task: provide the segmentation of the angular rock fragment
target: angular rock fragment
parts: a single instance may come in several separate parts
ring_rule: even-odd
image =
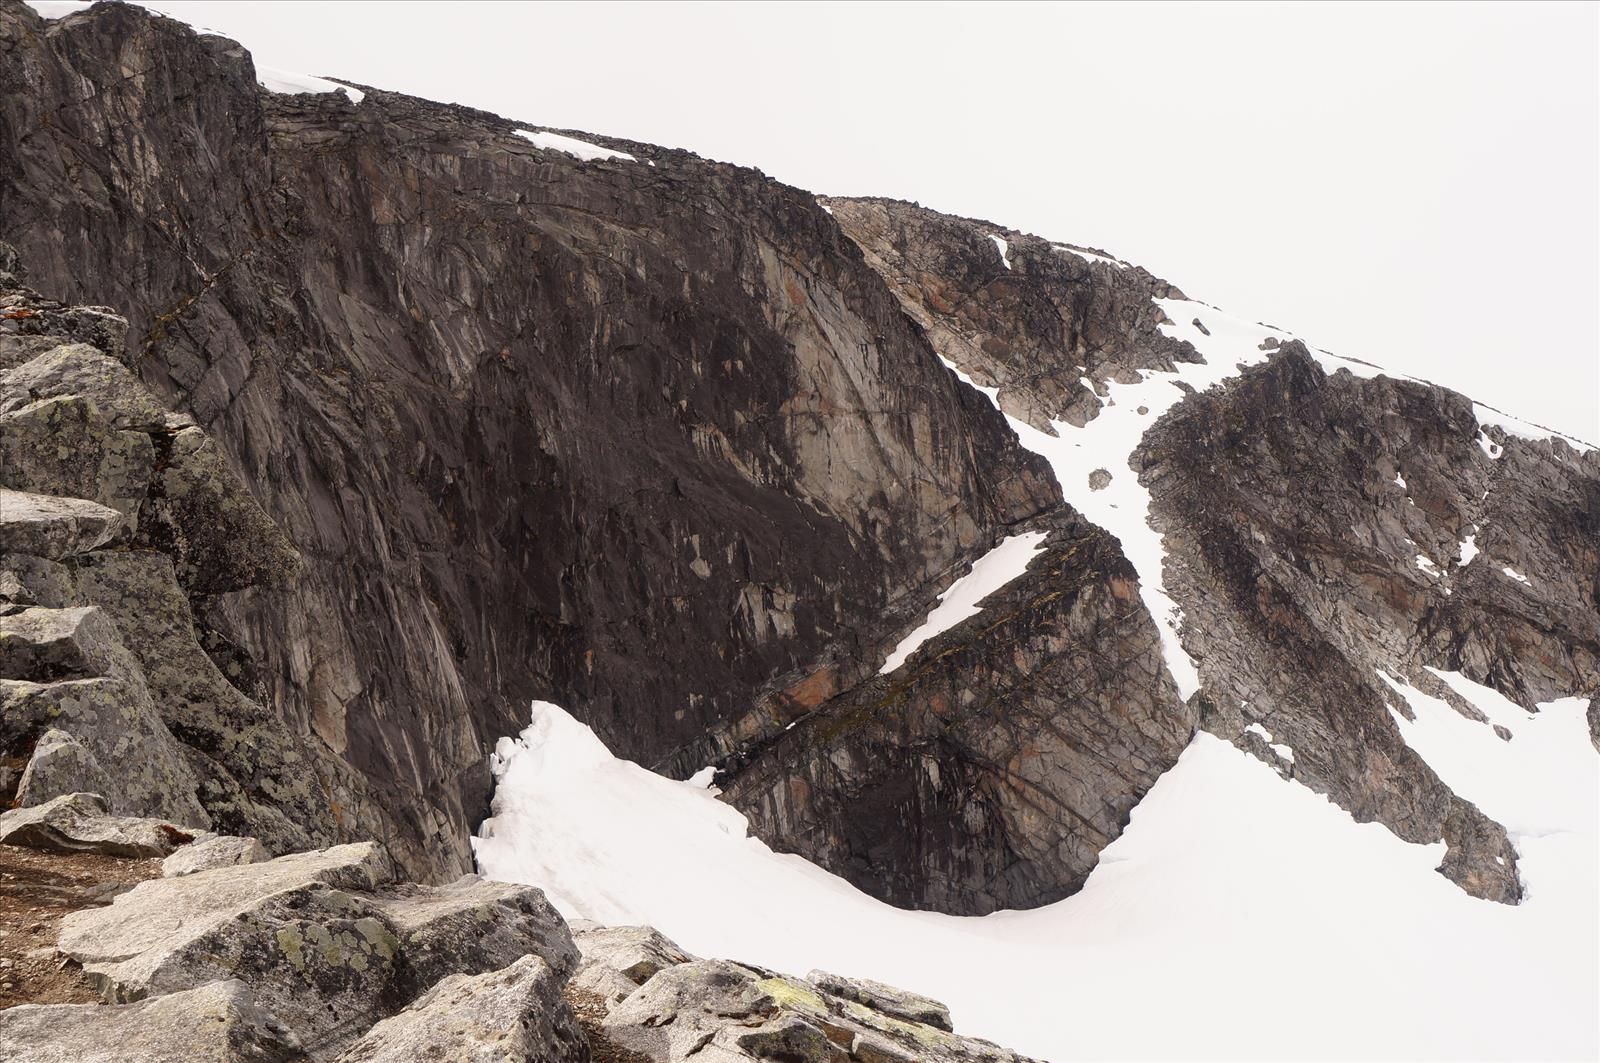
[[[497,970],[530,953],[538,956],[564,979],[578,963],[579,953],[561,916],[536,887],[487,880],[469,874],[448,885],[436,887],[407,884],[381,894],[375,900],[400,940],[402,952],[401,980],[404,991],[414,994],[452,973],[478,973]]]
[[[86,499],[61,497],[0,488],[0,553],[21,553],[56,559],[89,551],[109,541],[123,528],[123,517],[115,510]]]
[[[176,825],[160,820],[113,816],[101,795],[86,793],[73,793],[56,798],[41,805],[16,809],[0,814],[0,843],[53,851],[83,853],[132,858],[162,857],[191,840],[193,836]]]
[[[12,1063],[284,1063],[304,1059],[295,1036],[272,1015],[258,1006],[245,983],[228,979],[189,990],[127,1005],[25,1005],[0,1010],[0,1059]]]
[[[197,837],[195,841],[179,849],[162,862],[162,877],[176,877],[216,868],[263,862],[269,859],[269,855],[257,838],[208,834]]]
[[[410,1063],[422,1060],[438,1060],[453,1063],[511,1063],[516,1060],[544,1063],[585,1063],[590,1058],[588,1044],[569,1006],[563,999],[561,974],[537,956],[526,956],[499,970],[477,975],[456,974],[445,978],[402,1012],[380,1022],[338,1057],[339,1063]]]
[[[108,675],[116,666],[119,643],[115,628],[104,612],[95,607],[56,609],[32,607],[0,617],[0,679],[47,681]]]
[[[680,964],[661,971],[610,1011],[602,1026],[613,1043],[658,1061],[694,1060],[698,1063],[765,1058],[814,1063],[839,1063],[852,1058],[890,1061],[917,1060],[926,1063],[1019,1063],[1022,1057],[984,1041],[957,1035],[944,1028],[891,1015],[803,981],[726,961],[706,960]],[[882,985],[876,988],[878,999],[917,1001],[925,1011],[932,1002]],[[865,993],[858,985],[851,991]]]
[[[691,961],[695,959],[652,927],[636,926],[603,927],[593,926],[573,931],[573,939],[582,957],[572,979],[573,986],[593,993],[608,1005],[624,999],[662,969]]]
[[[113,789],[111,781],[91,750],[66,731],[51,728],[39,740],[18,785],[16,804],[20,807],[40,805],[64,795],[76,793],[90,793],[103,795]]]
[[[939,1001],[878,982],[866,979],[850,978],[821,971],[813,971],[807,975],[807,982],[828,993],[858,1003],[882,1014],[910,1022],[928,1025],[947,1031],[954,1029],[948,1008]]]

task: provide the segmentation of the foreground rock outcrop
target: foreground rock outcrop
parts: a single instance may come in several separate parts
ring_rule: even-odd
[[[394,881],[394,865],[380,845],[364,842],[255,862],[229,863],[146,880],[90,903],[65,918],[55,948],[96,986],[105,1004],[26,1004],[0,1010],[0,1058],[19,1063],[130,1060],[161,1063],[206,1059],[224,1063],[475,1061],[503,1063],[585,1063],[589,1060],[786,1060],[807,1063],[974,1060],[1018,1063],[1016,1054],[954,1033],[949,1010],[937,1002],[881,984],[817,973],[802,980],[735,963],[697,960],[651,928],[581,925],[576,937],[538,889],[468,877],[443,887]],[[117,836],[137,835],[145,821],[107,817]],[[225,852],[250,854],[249,839],[230,839]],[[73,795],[83,803],[104,807],[97,795]],[[3,844],[34,845],[24,834]],[[213,859],[197,851],[192,864]]]

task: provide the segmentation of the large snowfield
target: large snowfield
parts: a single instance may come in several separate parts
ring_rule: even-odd
[[[694,783],[671,781],[611,755],[591,731],[555,705],[535,703],[532,726],[497,749],[494,812],[475,845],[481,871],[491,877],[540,885],[566,916],[657,927],[697,955],[735,958],[800,975],[817,968],[871,977],[938,997],[951,1005],[958,1029],[1046,1059],[1343,1059],[1593,1058],[1600,1046],[1595,1017],[1600,994],[1596,800],[1600,762],[1588,738],[1581,699],[1566,699],[1529,714],[1478,688],[1475,700],[1493,722],[1512,721],[1512,742],[1448,708],[1424,701],[1406,737],[1461,792],[1508,819],[1529,897],[1516,908],[1472,899],[1435,871],[1444,847],[1407,844],[1378,824],[1356,824],[1346,812],[1223,741],[1202,732],[1139,805],[1080,893],[1043,909],[964,918],[898,910],[875,900],[797,856],[776,854],[748,834],[743,816]]]

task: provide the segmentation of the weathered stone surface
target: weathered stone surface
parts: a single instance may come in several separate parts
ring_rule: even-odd
[[[1166,318],[1152,298],[1183,298],[1177,288],[1139,268],[1083,257],[1070,248],[988,222],[952,217],[892,199],[824,199],[834,217],[890,286],[908,314],[921,325],[939,354],[982,385],[996,387],[1003,410],[1053,435],[1052,418],[1081,426],[1099,413],[1100,401],[1082,382],[1128,381],[1140,369],[1170,369],[1174,363],[1201,360],[1191,344],[1162,335],[1155,326]],[[992,236],[1006,240],[1010,269],[1002,261]]]
[[[112,791],[113,785],[91,750],[67,732],[52,728],[40,738],[19,781],[15,802],[18,807],[41,805],[58,797],[76,793],[91,793],[101,795]]]
[[[573,929],[573,939],[581,957],[572,979],[572,985],[594,994],[608,1005],[622,1000],[660,971],[670,966],[690,962],[695,959],[651,926],[592,926]]]
[[[967,914],[1042,905],[1074,892],[1097,864],[1099,851],[1121,832],[1133,807],[1188,744],[1197,724],[1196,710],[1181,699],[1164,666],[1158,633],[1139,597],[1135,573],[1111,537],[1065,508],[1038,526],[1050,534],[1025,573],[985,600],[984,610],[920,647],[902,666],[828,700],[777,737],[724,764],[723,791],[770,845],[805,856],[893,904]]]
[[[536,956],[526,956],[499,970],[474,976],[452,975],[441,981],[402,1012],[377,1024],[339,1057],[340,1063],[411,1063],[422,1060],[438,1060],[453,1063],[583,1063],[590,1059],[587,1042],[562,994],[562,974]]]
[[[238,978],[250,985],[260,1003],[292,1029],[313,1058],[325,1058],[406,1000],[394,988],[399,942],[369,893],[392,877],[391,863],[375,843],[360,843],[253,864],[222,867],[173,878],[152,879],[117,897],[110,907],[74,913],[64,920],[57,948],[78,961],[108,1001],[121,1002],[178,992],[224,978]]]
[[[149,880],[122,896],[110,908],[75,914],[64,921],[59,948],[83,963],[118,963],[153,952],[162,953],[185,944],[244,913],[263,899],[316,884],[347,891],[370,891],[393,880],[393,869],[381,846],[366,842],[282,857],[262,863],[225,867],[180,877]]]
[[[610,1011],[603,1029],[612,1042],[658,1061],[780,1059],[808,1063],[844,1063],[849,1059],[912,1060],[934,1063],[962,1060],[1018,1063],[1022,1058],[1007,1050],[939,1028],[880,1012],[849,998],[833,995],[807,982],[721,960],[701,960],[666,968]]]
[[[60,497],[0,489],[0,553],[18,552],[53,558],[85,552],[111,540],[123,526],[122,517],[117,511],[85,499]]]
[[[537,889],[467,877],[443,888],[391,883],[392,865],[379,845],[363,843],[254,863],[224,866],[144,882],[103,909],[74,913],[64,921],[58,947],[80,963],[108,1001],[125,1001],[181,991],[220,978],[239,978],[251,986],[259,1002],[289,1027],[313,1059],[331,1059],[374,1024],[449,976],[499,971],[531,955],[559,990],[578,958],[566,925]],[[518,983],[523,990],[546,995],[549,986]],[[530,1036],[551,1026],[539,1027],[530,1011]]]
[[[884,1015],[949,1031],[954,1030],[949,1010],[944,1004],[930,998],[868,979],[850,978],[819,971],[813,971],[806,976],[807,982],[828,993],[861,1004]]]
[[[497,970],[530,953],[538,955],[564,980],[577,964],[579,955],[567,926],[539,888],[499,882],[468,875],[450,884],[437,887],[402,886],[383,893],[376,901],[400,940],[403,951],[401,981],[410,992],[417,992],[451,973],[475,973]]]
[[[290,1063],[303,1058],[300,1045],[285,1026],[255,1003],[252,993],[243,982],[222,980],[184,992],[126,1005],[23,1005],[0,1011],[0,1058],[12,1063]]]
[[[255,838],[207,834],[198,837],[191,843],[182,847],[164,860],[162,866],[162,877],[176,877],[216,868],[263,862],[269,859],[269,855],[259,841]]]
[[[1521,896],[1514,852],[1502,828],[1451,791],[1404,741],[1387,707],[1410,713],[1376,673],[1381,669],[1428,691],[1439,687],[1423,666],[1459,671],[1528,706],[1600,686],[1600,615],[1592,596],[1600,574],[1600,453],[1578,454],[1564,443],[1504,438],[1499,458],[1486,455],[1471,400],[1416,381],[1326,373],[1299,341],[1287,341],[1271,359],[1222,387],[1187,398],[1148,432],[1137,458],[1169,554],[1166,585],[1185,610],[1184,641],[1201,666],[1208,729],[1235,741],[1246,724],[1257,721],[1294,752],[1292,777],[1331,797],[1359,820],[1378,820],[1409,841],[1449,843],[1442,871],[1476,896],[1512,903]],[[1538,583],[1536,596],[1500,573],[1508,563]],[[1480,552],[1463,566],[1463,542],[1470,534]],[[1417,566],[1418,554],[1437,560],[1438,578]],[[1267,760],[1267,751],[1240,740],[1241,747]]]
[[[858,660],[884,607],[993,541],[999,529],[1057,500],[1048,472],[1017,446],[998,415],[945,371],[879,278],[811,196],[750,171],[671,151],[609,141],[655,163],[588,162],[536,149],[495,116],[372,90],[356,112],[344,98],[262,93],[244,49],[127,5],[105,5],[56,23],[9,4],[0,15],[1,229],[41,290],[129,313],[139,375],[164,402],[181,403],[305,559],[295,594],[215,594],[197,545],[157,539],[160,493],[141,506],[139,539],[173,555],[202,627],[224,639],[291,734],[315,738],[354,767],[361,784],[339,779],[341,823],[323,800],[276,805],[308,842],[351,828],[387,838],[407,868],[435,877],[469,870],[468,829],[487,808],[486,743],[520,728],[522,707],[537,696],[575,707],[622,756],[675,767],[707,733],[828,654]],[[232,818],[232,791],[203,794],[223,828],[283,848],[264,826]],[[228,763],[225,774],[257,806],[266,784]],[[246,559],[227,586],[271,571]],[[28,329],[67,331],[53,308]],[[152,441],[181,455],[187,428]],[[125,78],[123,69],[161,69],[162,78]],[[312,774],[274,763],[278,780]],[[222,760],[209,735],[195,745]]]
[[[103,611],[95,607],[81,607],[58,609],[34,607],[0,616],[0,679],[45,681],[106,675],[117,669],[119,641],[116,628]]]
[[[159,820],[113,816],[103,798],[96,794],[74,793],[58,797],[41,805],[14,809],[0,814],[0,843],[54,851],[92,853],[112,856],[142,858],[165,856],[193,837],[174,824]]]
[[[105,772],[104,790],[89,788],[101,794],[115,814],[160,818],[201,829],[211,823],[196,795],[197,780],[177,743],[161,720],[137,670],[126,665],[125,652],[114,660],[111,676],[41,683],[0,679],[0,751],[35,749],[40,736],[54,726],[69,732],[82,744]]]

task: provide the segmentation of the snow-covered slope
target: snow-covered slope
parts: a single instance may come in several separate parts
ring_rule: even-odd
[[[1443,846],[1410,846],[1376,824],[1358,825],[1339,808],[1215,737],[1202,733],[1144,800],[1080,893],[1047,908],[968,919],[904,911],[877,902],[798,857],[775,854],[745,832],[744,818],[710,793],[612,757],[589,730],[553,704],[535,703],[531,727],[497,748],[494,814],[475,843],[480,869],[491,877],[539,884],[567,916],[654,925],[698,955],[733,957],[799,973],[818,967],[882,979],[943,998],[959,1026],[1051,1060],[1125,1058],[1584,1058],[1600,1049],[1592,1007],[1600,992],[1596,961],[1596,757],[1585,730],[1582,701],[1570,698],[1527,715],[1511,743],[1451,710],[1422,716],[1409,736],[1426,755],[1433,745],[1469,747],[1467,791],[1511,773],[1531,790],[1519,836],[1527,842],[1528,901],[1517,908],[1474,900],[1434,872]]]

